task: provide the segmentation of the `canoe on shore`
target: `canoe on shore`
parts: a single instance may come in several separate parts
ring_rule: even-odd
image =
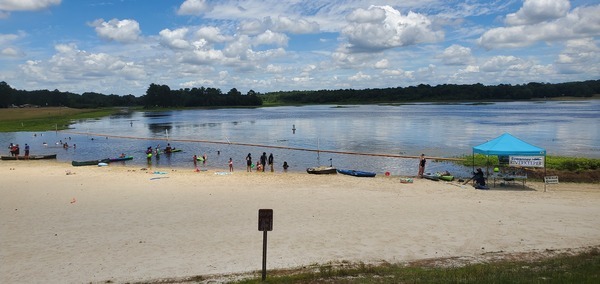
[[[322,166],[318,166],[320,167],[315,167],[307,168],[307,173],[312,174],[336,174],[337,172],[336,168],[332,167]]]
[[[427,173],[423,175],[423,178],[435,181],[439,181],[439,176],[435,174]]]
[[[454,176],[450,175],[441,175],[440,174],[439,179],[445,181],[450,181],[454,180]]]
[[[133,156],[125,156],[125,157],[109,158],[109,161],[112,162],[124,161],[128,160],[132,160],[133,158]]]
[[[97,165],[100,163],[109,163],[110,161],[110,159],[101,159],[103,160],[98,160],[80,161],[72,161],[72,166],[84,166]]]
[[[362,171],[343,169],[337,169],[337,171],[338,173],[352,176],[359,177],[375,177],[376,175],[376,173],[372,172]]]
[[[51,159],[56,159],[57,155],[58,154],[47,154],[45,155],[31,155],[28,157],[23,156],[19,156],[18,159],[14,156],[0,156],[0,159],[3,160],[32,160]]]
[[[430,173],[426,173],[428,174],[424,174],[423,177],[424,178],[436,181],[442,180],[443,181],[450,181],[454,180],[454,176],[447,174],[441,175],[443,174],[437,173],[432,174]]]

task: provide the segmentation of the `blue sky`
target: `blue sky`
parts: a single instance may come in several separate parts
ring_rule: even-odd
[[[400,0],[393,1],[347,0],[246,0],[0,0],[0,79],[15,88],[27,90],[46,89],[82,93],[88,91],[121,95],[143,95],[151,83],[168,85],[173,89],[199,87],[214,87],[226,92],[233,87],[244,93],[250,90],[261,92],[285,90],[354,89],[414,86],[420,84],[521,84],[531,82],[561,82],[600,79],[600,3],[596,0],[506,0],[502,1]]]

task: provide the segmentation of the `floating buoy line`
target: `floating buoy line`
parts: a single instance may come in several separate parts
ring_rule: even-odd
[[[110,135],[104,134],[83,132],[67,131],[60,131],[60,132],[72,134],[113,138],[129,139],[136,140],[156,140],[181,142],[214,144],[244,146],[267,148],[300,151],[323,153],[341,154],[348,155],[397,158],[418,159],[421,157],[419,156],[371,153],[365,153],[345,151],[314,149],[295,147],[271,145],[258,144],[237,142],[225,141],[202,140],[196,139],[162,138],[152,138],[128,136],[116,135]],[[427,159],[445,161],[462,161],[465,159],[459,158],[436,157],[428,156]]]

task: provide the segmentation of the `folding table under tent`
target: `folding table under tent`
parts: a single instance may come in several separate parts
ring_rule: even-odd
[[[532,145],[524,141],[519,139],[508,133],[505,133],[500,136],[483,144],[473,147],[473,168],[474,166],[474,156],[476,153],[488,156],[508,156],[510,160],[509,164],[515,163],[523,167],[544,167],[544,173],[546,169],[545,165],[546,150],[542,148]],[[486,173],[489,177],[489,170],[486,169]]]

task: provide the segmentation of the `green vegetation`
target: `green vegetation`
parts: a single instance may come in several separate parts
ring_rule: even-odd
[[[600,279],[600,251],[595,247],[589,251],[574,255],[563,254],[558,256],[540,260],[521,261],[507,260],[489,263],[472,264],[464,266],[448,265],[444,267],[437,267],[433,265],[409,265],[397,264],[371,265],[361,264],[355,265],[347,264],[340,267],[325,265],[303,269],[311,271],[276,271],[268,273],[266,282],[261,282],[261,278],[238,281],[234,283],[598,283]]]
[[[224,95],[220,89],[203,87],[199,88],[172,90],[166,85],[161,85],[151,84],[146,93],[142,98],[143,103],[146,108],[165,107],[229,107],[244,106],[249,107],[262,105],[262,101],[258,94],[251,89],[245,96],[234,88]]]
[[[577,171],[596,170],[600,169],[600,159],[579,157],[548,156],[546,156],[546,168],[561,171]],[[472,167],[472,165],[482,167],[491,166],[495,166],[499,164],[498,156],[488,156],[481,154],[475,154],[474,156],[470,155],[462,155],[463,160],[460,163],[465,166]]]
[[[485,86],[481,84],[461,85],[448,84],[433,86],[421,84],[417,86],[356,90],[352,89],[336,90],[294,91],[283,91],[267,93],[261,96],[263,103],[267,105],[291,105],[314,104],[352,104],[406,102],[463,102],[467,101],[476,102],[500,100],[512,101],[538,99],[558,99],[566,97],[575,98],[590,98],[596,94],[600,94],[600,80],[590,80],[592,81],[562,83],[558,84],[531,83],[520,85],[511,85],[503,84],[495,86]]]
[[[60,130],[68,128],[72,121],[82,119],[102,117],[113,114],[120,110],[113,108],[91,109],[76,109],[68,108],[54,107],[52,108],[14,108],[0,109],[0,132],[31,131],[37,131]]]
[[[546,160],[546,164],[547,168],[559,170],[575,171],[596,170],[600,169],[600,159],[587,158],[579,157],[568,157],[552,156],[548,156]]]
[[[148,108],[197,107],[240,107],[318,104],[365,104],[388,103],[433,102],[458,102],[485,103],[491,101],[505,101],[557,99],[572,99],[591,98],[600,93],[600,80],[591,80],[587,81],[560,83],[556,84],[544,83],[531,83],[520,85],[503,84],[492,86],[485,86],[481,84],[461,85],[448,84],[433,86],[421,84],[417,86],[368,89],[359,90],[351,89],[300,91],[280,91],[263,94],[250,90],[244,95],[235,88],[225,93],[218,88],[198,87],[173,90],[167,85],[150,84],[144,95],[136,96],[130,94],[121,96],[113,94],[108,95],[92,92],[86,92],[81,95],[69,92],[42,90],[27,91],[14,89],[5,82],[0,82],[0,109],[13,106],[31,105],[49,107],[57,107],[64,106],[74,108],[124,107],[141,106]]]

